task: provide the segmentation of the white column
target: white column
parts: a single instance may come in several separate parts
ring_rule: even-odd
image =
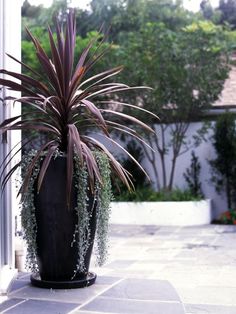
[[[15,216],[18,206],[16,199],[15,185],[14,180],[10,180],[4,191],[3,196],[0,200],[0,294],[6,292],[9,285],[16,273],[15,267],[14,248],[14,224]],[[6,52],[19,59],[21,58],[21,1],[11,0],[0,0],[0,67],[11,71],[20,72],[20,65],[15,62],[6,56]],[[19,141],[21,134],[15,131],[8,135],[6,143],[0,137],[0,163],[12,147]],[[10,101],[4,107],[0,99],[0,120],[2,122],[5,118],[20,114],[20,108],[19,104],[14,106]],[[17,96],[5,88],[0,91],[0,98],[6,96]]]

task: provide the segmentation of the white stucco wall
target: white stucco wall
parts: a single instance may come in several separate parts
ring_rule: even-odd
[[[206,199],[212,199],[212,215],[213,219],[218,218],[221,213],[227,210],[227,204],[225,195],[224,191],[220,196],[216,191],[214,186],[211,181],[211,169],[209,165],[208,160],[215,159],[215,152],[210,139],[213,130],[209,129],[206,137],[207,141],[205,142],[203,141],[198,147],[194,147],[184,154],[178,157],[175,171],[174,182],[173,186],[183,189],[187,188],[187,184],[183,176],[183,174],[190,165],[191,159],[191,151],[194,150],[196,155],[199,157],[199,161],[201,165],[201,171],[200,178],[202,186],[202,190]],[[202,124],[201,122],[191,123],[191,124],[187,132],[187,141],[189,141],[196,132],[197,130],[201,128]],[[152,181],[155,182],[156,178],[155,177],[151,166],[148,160],[144,158],[142,164],[148,173]],[[112,151],[116,156],[120,156],[123,153],[114,144],[110,144],[105,138],[103,141],[110,151]],[[166,158],[167,172],[170,172],[170,167],[172,155],[171,156],[171,149],[169,154]],[[159,173],[161,173],[161,164],[157,153],[156,163]],[[158,125],[156,128],[156,130],[160,140],[161,139]],[[169,137],[168,135],[166,139],[168,141]],[[119,141],[121,145],[125,144]],[[100,139],[102,137],[96,136]]]
[[[226,201],[225,194],[219,195],[217,194],[213,185],[211,182],[211,172],[210,167],[208,161],[215,158],[215,153],[210,138],[212,132],[210,129],[207,137],[209,141],[205,142],[202,142],[201,145],[196,148],[191,149],[186,153],[180,156],[177,161],[175,172],[174,182],[173,186],[181,188],[187,188],[187,184],[183,176],[183,174],[190,165],[191,157],[191,151],[194,150],[196,155],[199,157],[199,161],[201,165],[201,173],[200,178],[202,186],[202,190],[206,198],[212,199],[213,218],[217,218],[223,211],[227,210],[227,205]],[[189,141],[192,137],[201,126],[202,125],[201,121],[196,123],[191,123],[191,124],[187,132],[187,137]],[[143,165],[150,175],[153,181],[155,182],[155,179],[153,175],[152,169],[147,159],[144,159]],[[170,150],[170,152],[166,159],[167,162],[166,165],[167,172],[170,172],[170,168],[172,155]],[[161,166],[160,161],[157,157],[157,163],[156,163],[160,173],[161,173]],[[157,125],[157,134],[160,134],[158,129]],[[167,136],[167,142],[169,137]]]
[[[221,213],[227,210],[227,204],[225,195],[224,191],[220,196],[216,191],[214,186],[211,181],[211,169],[209,165],[208,160],[215,159],[215,152],[210,139],[213,130],[209,129],[206,137],[207,141],[205,142],[203,141],[198,147],[194,147],[187,152],[182,155],[178,157],[175,171],[174,182],[173,187],[178,187],[182,189],[187,188],[187,184],[183,176],[183,174],[190,165],[191,159],[191,153],[193,149],[195,153],[199,158],[199,161],[201,165],[201,172],[200,179],[202,186],[202,191],[206,199],[212,199],[212,215],[213,219],[218,218]],[[202,124],[201,122],[195,122],[191,123],[187,132],[187,141],[189,141],[196,132],[197,130],[201,128]],[[120,156],[124,155],[121,150],[107,140],[103,139],[103,143],[107,146],[109,150],[113,152],[116,156]],[[142,163],[143,166],[149,175],[153,183],[156,179],[151,166],[148,160],[144,159]],[[170,172],[170,168],[172,156],[170,149],[170,153],[166,157],[166,168],[168,173]],[[156,152],[156,164],[159,172],[161,175],[161,165],[160,160]],[[156,129],[160,141],[161,136],[160,135],[159,127],[157,124]],[[167,134],[166,139],[167,143],[170,138]],[[119,141],[120,145],[124,145],[123,141]],[[101,140],[102,137],[94,135]]]

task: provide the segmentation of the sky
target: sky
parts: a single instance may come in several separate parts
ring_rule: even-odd
[[[186,8],[195,12],[199,10],[199,5],[200,7],[201,0],[183,0],[184,5]],[[33,5],[37,5],[42,4],[46,7],[50,6],[52,2],[52,0],[27,0]],[[80,7],[84,9],[90,1],[88,0],[72,0],[72,2],[73,6]],[[211,3],[213,7],[216,7],[218,5],[219,1],[220,0],[210,0]],[[157,1],[159,0],[155,0]]]

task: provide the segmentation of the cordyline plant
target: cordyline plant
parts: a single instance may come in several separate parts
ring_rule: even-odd
[[[26,113],[5,120],[0,126],[3,133],[9,130],[31,130],[48,135],[44,143],[38,150],[25,174],[19,193],[24,194],[27,190],[30,178],[36,164],[43,155],[44,157],[38,177],[37,190],[39,191],[49,164],[56,152],[63,152],[67,157],[67,200],[69,205],[74,168],[73,160],[76,153],[83,165],[85,162],[89,176],[90,185],[93,189],[96,180],[102,183],[102,179],[93,153],[93,149],[102,151],[107,155],[112,169],[128,188],[132,187],[130,175],[106,148],[103,143],[90,134],[86,134],[85,130],[89,128],[101,133],[106,138],[124,150],[119,144],[110,137],[111,131],[115,129],[133,136],[143,141],[140,135],[126,125],[128,121],[137,124],[146,130],[153,132],[150,127],[134,117],[112,109],[111,105],[132,107],[153,114],[142,108],[113,100],[107,100],[110,94],[132,89],[128,86],[120,83],[106,82],[121,71],[122,67],[113,68],[92,76],[88,78],[88,72],[106,52],[107,48],[103,49],[103,40],[99,43],[95,53],[91,54],[90,51],[96,41],[92,40],[80,56],[78,62],[74,66],[74,57],[76,34],[75,12],[70,11],[67,16],[67,20],[64,28],[57,20],[55,24],[56,32],[55,38],[48,27],[51,59],[46,53],[36,38],[27,30],[36,50],[35,54],[38,59],[45,74],[45,78],[41,76],[29,66],[9,55],[8,56],[31,72],[31,76],[0,69],[0,73],[8,75],[14,79],[0,79],[0,85],[7,87],[11,90],[21,92],[23,97],[13,99],[13,101],[32,108],[31,113]],[[8,155],[4,160],[2,174],[4,178],[2,182],[3,188],[11,176],[21,164],[20,161],[5,174],[7,168],[12,159],[25,145],[30,143],[33,139],[29,137],[24,144],[20,144],[20,148]],[[101,100],[100,96],[106,96],[105,100]],[[137,163],[135,159],[126,151],[129,156]]]

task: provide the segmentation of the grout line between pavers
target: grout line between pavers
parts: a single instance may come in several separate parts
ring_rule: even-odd
[[[7,313],[7,311],[15,308],[19,305],[25,303],[27,300],[28,302],[28,299],[24,299],[24,300],[6,309],[1,312],[2,313]]]
[[[69,314],[73,314],[75,310],[76,311],[79,310],[84,306],[88,304],[94,300],[103,293],[107,291],[115,286],[126,279],[127,278],[121,278],[121,279],[111,285],[98,293],[97,295],[92,297],[88,300],[80,305],[75,309],[68,313]]]
[[[13,294],[22,290],[29,286],[29,282],[28,285],[26,285],[17,289],[13,290],[12,291],[8,293],[8,296],[12,297]]]
[[[181,303],[185,312],[185,313],[186,314],[190,314],[192,313],[187,313],[186,310],[187,312],[186,307],[186,303],[182,302],[182,298],[181,300]],[[193,312],[193,314],[194,314],[194,313]]]
[[[236,308],[236,304],[227,304],[223,303],[225,304],[219,303],[209,303],[203,302],[205,303],[197,302],[184,302],[183,305],[192,306],[190,305],[205,306],[220,307],[231,307]]]
[[[94,311],[93,309],[92,314],[120,314],[120,313],[108,312]],[[89,311],[87,310],[83,310],[84,313],[87,314],[85,313],[91,314],[91,313],[90,309]],[[121,313],[123,314],[131,314],[129,313]],[[186,313],[189,314],[193,314],[191,313]]]
[[[98,298],[103,299],[117,300],[128,301],[142,302],[157,303],[169,303],[173,304],[177,303],[179,304],[183,304],[181,300],[178,301],[177,299],[176,301],[172,300],[167,301],[165,300],[159,300],[143,299],[127,298],[122,298],[110,296],[109,297],[107,296],[101,296]]]
[[[80,303],[73,301],[68,301],[53,299],[38,297],[31,297],[28,299],[27,300],[43,301],[49,302],[69,304],[78,304],[79,307]],[[17,296],[18,299],[23,299],[24,301],[24,298],[19,296],[19,297]]]

